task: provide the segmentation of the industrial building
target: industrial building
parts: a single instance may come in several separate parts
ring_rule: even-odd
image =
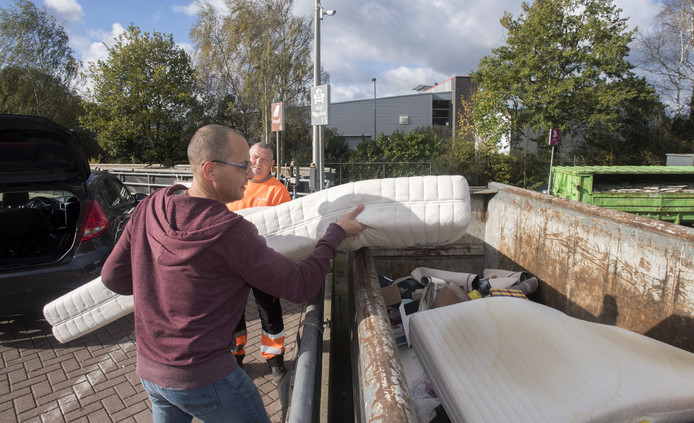
[[[382,134],[389,135],[396,131],[409,132],[417,128],[428,127],[444,127],[451,131],[458,131],[458,121],[457,117],[462,107],[461,100],[470,97],[473,93],[471,78],[467,76],[455,76],[443,82],[433,85],[420,85],[412,89],[418,93],[407,95],[368,99],[331,103],[330,108],[330,120],[327,127],[336,130],[345,140],[351,148],[355,148],[364,137],[374,139]]]

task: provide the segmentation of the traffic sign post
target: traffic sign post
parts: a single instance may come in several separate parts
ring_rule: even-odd
[[[329,105],[330,101],[329,84],[312,87],[311,90],[311,125],[325,125],[329,124]]]
[[[271,130],[276,133],[276,176],[279,177],[280,169],[280,138],[279,133],[284,130],[284,111],[282,101],[277,103],[272,103],[271,108]]]
[[[319,184],[317,190],[323,190],[324,174],[324,146],[322,136],[322,126],[329,124],[330,88],[328,84],[311,87],[311,124],[314,125],[314,137],[318,139],[314,142],[314,159],[316,166]]]
[[[284,117],[283,102],[271,103],[271,130],[275,132],[284,131]]]

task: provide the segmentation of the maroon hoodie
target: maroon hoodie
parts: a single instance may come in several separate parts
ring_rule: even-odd
[[[251,285],[269,294],[295,302],[303,302],[313,297],[320,289],[338,247],[347,235],[339,225],[331,224],[311,255],[298,264],[269,248],[255,226],[216,200],[186,196],[186,187],[177,185],[155,192],[139,204],[119,241],[102,269],[102,281],[110,289],[119,294],[134,295],[134,305],[138,376],[163,387],[178,388],[193,388],[212,383],[230,374],[237,365],[231,351],[235,346],[234,329],[244,311]]]

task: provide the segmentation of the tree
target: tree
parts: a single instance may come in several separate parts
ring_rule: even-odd
[[[516,20],[506,12],[500,22],[508,33],[505,45],[492,50],[492,54],[482,59],[478,69],[471,74],[479,88],[475,98],[475,121],[478,137],[490,144],[498,142],[504,134],[520,135],[534,141],[545,141],[549,128],[560,128],[564,133],[585,136],[589,127],[594,132],[597,127],[613,132],[624,123],[624,105],[638,105],[645,115],[656,101],[653,91],[643,79],[635,76],[632,66],[626,59],[634,32],[626,30],[626,19],[620,17],[620,11],[608,0],[536,0],[531,6],[524,2],[522,15]]]
[[[354,164],[344,178],[348,180],[357,180],[381,177],[410,176],[430,173],[431,161],[443,152],[443,142],[432,128],[418,128],[408,133],[396,131],[390,136],[382,135],[376,140],[365,138],[349,156],[350,163]]]
[[[212,114],[222,117],[226,115],[225,123],[238,129],[252,142],[263,139],[269,130],[269,109],[272,102],[284,101],[285,109],[306,103],[311,74],[310,51],[312,36],[310,21],[306,18],[293,16],[291,12],[293,0],[225,0],[226,11],[219,10],[206,2],[201,4],[198,14],[198,20],[189,34],[196,47],[195,62]]]
[[[459,130],[456,136],[443,140],[443,153],[434,159],[434,172],[438,174],[463,174],[471,185],[484,186],[493,181],[529,188],[534,188],[546,182],[546,170],[549,166],[549,158],[545,159],[544,155],[529,154],[525,149],[514,149],[508,154],[500,151],[498,144],[492,143],[487,144],[477,137],[477,128],[475,124],[473,112],[475,108],[472,100],[467,98],[461,98],[459,112],[457,117]]]
[[[350,156],[351,151],[344,137],[335,129],[326,127],[323,132],[324,146],[324,159],[325,163],[340,163],[348,161]]]
[[[641,33],[638,39],[638,47],[644,58],[641,65],[649,74],[660,95],[674,108],[673,113],[676,118],[687,111],[689,104],[694,96],[694,57],[692,57],[694,45],[694,0],[663,0],[660,4],[660,11],[654,18],[653,29],[648,32]]]
[[[282,163],[291,163],[292,161],[300,165],[307,165],[311,162],[312,146],[310,118],[310,109],[306,107],[292,106],[294,107],[285,107],[285,129],[280,133],[282,156]]]
[[[56,22],[55,18],[49,15],[44,8],[39,9],[33,2],[25,0],[15,0],[12,8],[0,9],[0,68],[9,67],[34,69],[51,76],[62,85],[68,86],[73,82],[79,71],[79,64],[73,55],[73,50],[68,46],[69,38],[63,27]]]
[[[0,69],[0,113],[7,113],[34,115],[48,118],[66,127],[76,129],[79,125],[79,117],[83,110],[81,106],[81,98],[52,75],[47,74],[37,69],[9,66]]]
[[[111,158],[120,161],[171,164],[185,162],[187,144],[197,124],[190,116],[197,109],[194,95],[195,73],[188,55],[174,43],[173,36],[159,33],[141,33],[138,27],[131,24],[126,31],[118,37],[115,44],[108,48],[108,59],[90,64],[88,75],[93,81],[93,88],[89,90],[91,102],[86,105],[87,113],[83,120],[85,126],[96,133],[98,141]]]
[[[83,112],[80,98],[74,86],[75,77],[78,70],[78,63],[73,56],[73,51],[68,45],[68,37],[62,26],[42,8],[38,8],[30,1],[16,0],[10,8],[0,10],[0,112],[5,113],[35,115],[48,118],[64,126],[80,132],[79,117]],[[84,149],[88,152],[94,150],[85,142]],[[84,141],[87,137],[80,137]]]
[[[670,143],[666,141],[666,134],[662,132],[663,122],[670,122],[664,112],[664,107],[661,103],[653,102],[650,96],[635,97],[618,108],[618,116],[612,121],[598,122],[587,128],[584,133],[585,141],[577,150],[576,158],[586,165],[661,165],[665,163],[666,154],[673,151],[667,151]]]

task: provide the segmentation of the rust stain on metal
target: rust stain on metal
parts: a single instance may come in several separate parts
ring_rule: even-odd
[[[354,265],[355,269],[355,306],[360,362],[360,380],[362,385],[364,414],[368,422],[416,422],[416,416],[397,348],[392,332],[372,259],[367,248],[363,248],[355,253]]]
[[[694,251],[694,232],[687,228],[674,224],[516,188],[496,184],[499,193],[489,204],[489,220],[486,225],[486,240],[498,256],[497,260],[526,270],[536,275],[541,281],[539,293],[540,301],[576,317],[615,325],[659,339],[690,351],[694,351],[694,272],[691,258]]]

